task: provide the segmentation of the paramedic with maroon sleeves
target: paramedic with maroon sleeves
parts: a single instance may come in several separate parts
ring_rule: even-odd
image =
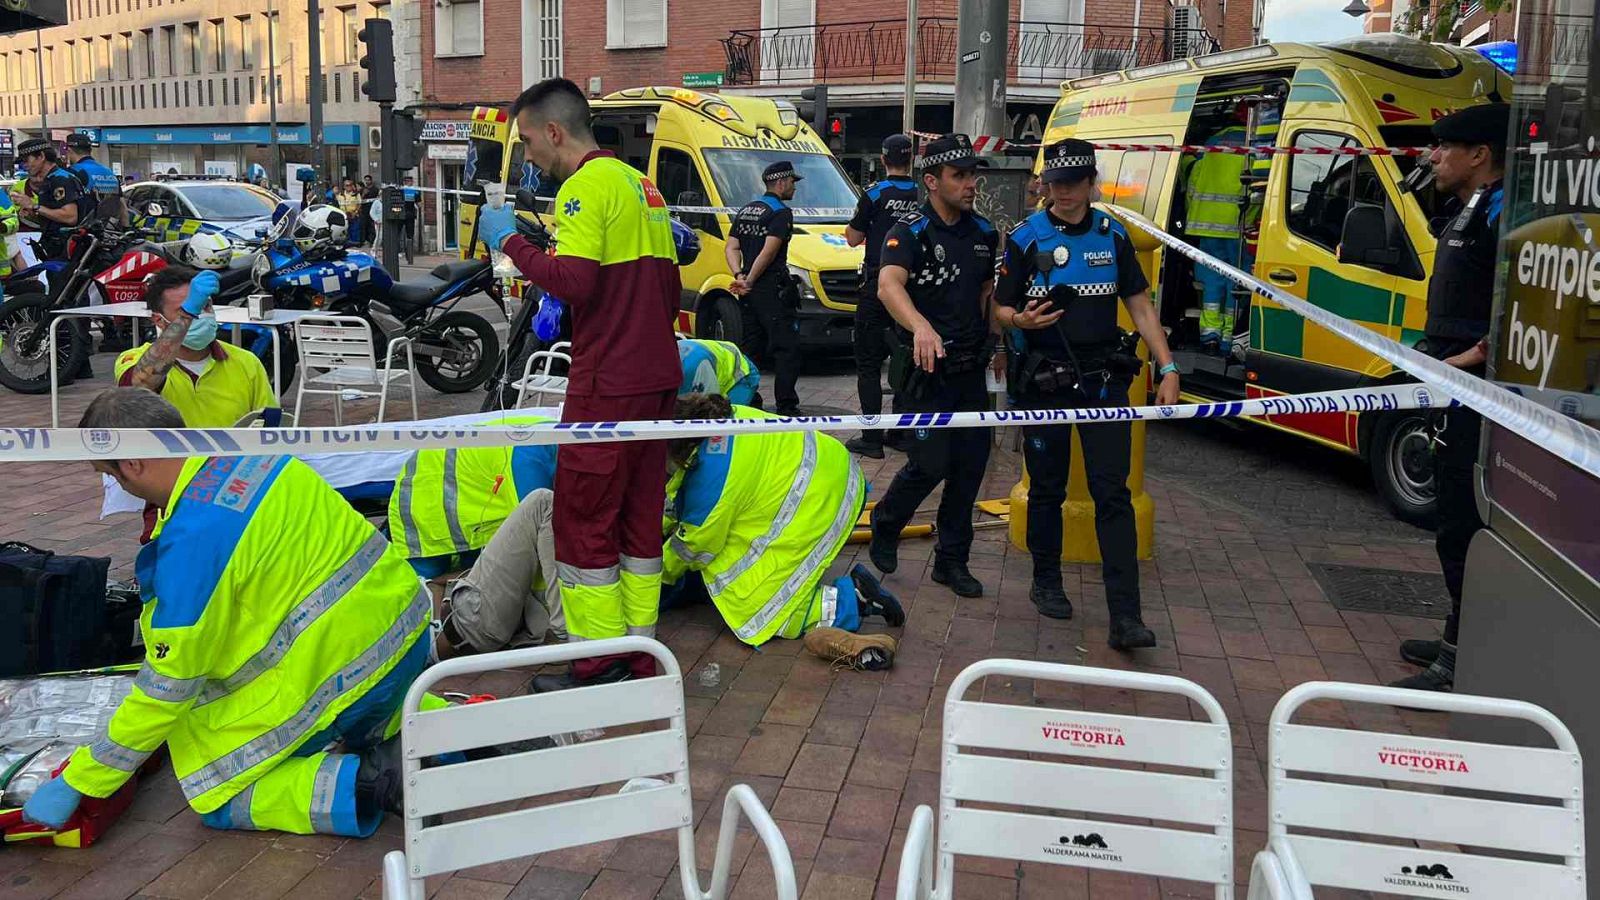
[[[557,248],[550,256],[515,234],[515,212],[510,205],[480,210],[479,232],[490,247],[503,250],[528,280],[566,303],[571,313],[572,355],[563,422],[609,422],[671,418],[681,375],[674,329],[681,287],[666,201],[646,177],[595,144],[588,101],[574,83],[560,78],[542,81],[521,94],[512,108],[528,161],[563,181],[554,206]],[[553,521],[557,568],[571,641],[654,634],[658,613],[662,557],[661,525],[667,476],[667,445],[660,441],[565,444],[558,450]],[[539,692],[654,675],[654,661],[648,654],[575,660],[569,675],[535,677],[532,689]]]

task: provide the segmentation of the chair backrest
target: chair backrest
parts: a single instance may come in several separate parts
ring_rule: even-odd
[[[377,365],[375,346],[370,323],[358,316],[304,316],[295,322],[295,334],[301,367],[309,369],[330,369],[352,368],[376,371]]]
[[[1234,863],[1232,840],[1232,740],[1225,714],[1210,693],[1190,681],[1169,676],[1028,661],[993,659],[971,665],[956,677],[946,698],[939,825],[938,896],[951,897],[955,854],[962,854],[1105,869],[1213,883],[1218,898],[1231,897]],[[1025,678],[1175,694],[1193,702],[1207,715],[1209,722],[1153,718],[963,700],[968,688],[986,676]],[[1039,754],[1198,770],[1203,774],[1186,774],[1038,759]],[[1151,825],[1134,825],[1102,819],[1100,815],[1153,820]],[[980,755],[969,750],[1005,750],[1013,756]],[[1168,823],[1183,823],[1208,830],[1185,830]]]
[[[426,670],[412,685],[405,700],[402,735],[405,788],[406,875],[414,879],[484,864],[664,830],[679,830],[680,853],[686,846],[693,869],[693,833],[682,681],[678,663],[663,645],[647,638],[629,637],[606,642],[605,653],[644,652],[654,656],[663,674],[650,678],[422,711],[422,696],[442,679],[500,669],[557,663],[602,652],[594,641],[508,651],[447,660]],[[422,760],[445,753],[526,741],[591,729],[606,729],[665,720],[667,728],[423,769]],[[595,794],[507,812],[502,804],[543,795],[585,793],[594,788],[652,775],[671,782],[619,795],[614,787]],[[449,824],[430,824],[427,818],[454,813]]]
[[[1477,696],[1441,694],[1335,682],[1307,682],[1287,692],[1277,704],[1270,719],[1269,841],[1288,869],[1296,868],[1308,884],[1387,893],[1442,897],[1584,897],[1584,834],[1581,803],[1582,766],[1577,744],[1568,729],[1549,711],[1526,702]],[[1294,724],[1290,721],[1301,705],[1319,699],[1419,708],[1521,720],[1542,728],[1556,744],[1555,749],[1493,744]],[[1377,842],[1373,839],[1398,839],[1547,857],[1548,861],[1476,855]],[[1423,792],[1401,786],[1439,788],[1450,793]],[[1364,779],[1364,785],[1331,778]]]

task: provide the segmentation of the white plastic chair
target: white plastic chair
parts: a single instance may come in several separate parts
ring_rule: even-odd
[[[896,900],[948,900],[953,896],[956,854],[1113,870],[1212,883],[1219,900],[1233,897],[1232,742],[1226,716],[1212,695],[1193,682],[1170,676],[1028,661],[993,659],[971,664],[954,679],[945,703],[938,844],[938,874],[934,875],[934,814],[926,804],[915,810],[900,861]],[[962,700],[970,686],[989,675],[1178,694],[1199,706],[1210,719],[1209,723]],[[974,754],[971,749],[998,750],[1205,770],[1205,775],[1191,775]],[[1204,826],[1204,831],[1119,823],[1093,816],[1131,817]],[[1083,811],[1069,817],[1060,810]]]
[[[561,341],[544,350],[536,351],[528,356],[521,378],[512,385],[518,390],[516,408],[522,408],[528,395],[536,396],[538,404],[543,406],[545,394],[565,398],[568,381],[567,377],[550,374],[554,365],[558,360],[571,366],[570,342]],[[540,367],[540,372],[534,373],[536,364]]]
[[[296,394],[294,418],[296,426],[303,423],[300,414],[303,397],[308,393],[335,396],[334,425],[342,425],[342,405],[345,399],[369,398],[373,393],[359,388],[377,386],[379,401],[377,422],[384,422],[389,384],[404,378],[410,393],[412,420],[418,420],[415,365],[411,341],[403,336],[389,341],[382,367],[378,365],[373,331],[369,321],[355,316],[304,316],[295,321],[294,330],[302,371]],[[395,369],[395,361],[403,349],[405,368]],[[328,389],[309,388],[308,384],[329,385]],[[322,370],[322,374],[313,375],[312,370]]]
[[[402,726],[406,850],[391,851],[384,859],[384,900],[423,900],[427,876],[551,851],[666,830],[676,830],[683,895],[694,900],[721,900],[726,897],[736,828],[746,818],[767,850],[779,900],[796,900],[797,890],[792,860],[783,836],[755,793],[746,785],[736,785],[726,795],[709,891],[700,887],[697,869],[681,671],[670,650],[650,638],[632,637],[506,651],[452,659],[429,668],[412,684],[405,701]],[[663,674],[646,679],[510,698],[431,711],[418,711],[423,694],[444,678],[622,653],[649,653]],[[665,729],[430,768],[420,766],[427,756],[600,728],[667,720]],[[611,789],[585,798],[491,814],[462,812],[493,804],[652,776],[670,779],[670,783],[620,794]],[[454,821],[439,825],[436,818],[454,813]]]
[[[1307,682],[1289,691],[1278,701],[1269,722],[1269,844],[1254,859],[1248,897],[1310,899],[1313,885],[1424,897],[1585,898],[1581,757],[1571,732],[1549,711],[1522,701],[1331,682]],[[1294,724],[1290,721],[1302,704],[1320,699],[1426,709],[1518,720],[1540,727],[1554,740],[1556,750]],[[1560,858],[1559,863],[1370,842],[1372,836]],[[1328,776],[1398,782],[1455,790],[1448,794],[1330,781]],[[1461,796],[1459,791],[1492,792],[1494,799]],[[1541,798],[1541,804],[1509,798]]]

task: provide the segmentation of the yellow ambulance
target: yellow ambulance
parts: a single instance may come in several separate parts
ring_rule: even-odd
[[[673,207],[738,208],[764,193],[761,171],[774,161],[789,160],[802,178],[790,206],[835,211],[832,215],[795,214],[796,229],[788,250],[788,266],[802,297],[798,318],[802,345],[812,349],[849,348],[863,250],[849,247],[842,231],[859,196],[826,146],[790,103],[762,98],[731,96],[673,87],[641,87],[613,93],[591,103],[598,144],[648,175]],[[697,261],[682,269],[683,297],[678,328],[685,333],[744,343],[743,309],[728,289],[732,282],[724,254],[731,216],[724,212],[675,212],[674,216],[697,230],[703,247]],[[499,181],[506,185],[508,198],[522,187],[532,188],[542,200],[538,213],[547,214],[560,183],[525,161],[515,125],[501,109],[479,107],[473,112],[465,180],[474,186]],[[471,234],[477,207],[466,197],[460,212],[461,234]],[[484,246],[466,247],[462,256],[484,255]]]
[[[1321,45],[1269,44],[1067,81],[1048,124],[1045,143],[1071,136],[1100,143],[1205,145],[1216,133],[1245,120],[1250,140],[1305,150],[1429,146],[1433,121],[1458,108],[1511,97],[1510,77],[1472,50],[1377,33]],[[1252,272],[1268,283],[1411,346],[1422,340],[1427,284],[1436,242],[1429,228],[1440,207],[1417,157],[1279,154],[1267,164],[1247,166],[1254,188],[1240,204],[1245,226],[1260,214]],[[1158,249],[1153,267],[1158,306],[1183,369],[1183,384],[1190,399],[1227,400],[1348,388],[1408,380],[1403,372],[1272,302],[1242,299],[1232,347],[1217,355],[1202,352],[1198,329],[1199,295],[1192,261]],[[1368,459],[1376,485],[1397,516],[1422,525],[1434,515],[1431,461],[1421,412],[1281,416],[1256,421]],[[1186,158],[1177,152],[1102,150],[1097,153],[1103,201],[1137,211],[1181,238],[1184,234]],[[1361,253],[1340,252],[1347,223],[1382,221],[1382,241],[1367,240]]]

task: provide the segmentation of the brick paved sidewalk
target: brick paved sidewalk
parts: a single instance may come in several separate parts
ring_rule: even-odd
[[[1338,611],[1308,571],[1307,563],[1354,563],[1411,572],[1438,572],[1429,535],[1375,518],[1320,524],[1303,511],[1231,501],[1216,483],[1152,474],[1148,486],[1157,506],[1157,558],[1141,565],[1145,616],[1162,646],[1127,658],[1106,648],[1107,619],[1098,567],[1070,566],[1065,581],[1078,613],[1069,623],[1039,618],[1026,598],[1031,564],[1000,529],[979,530],[971,567],[988,589],[981,600],[961,600],[927,578],[932,541],[907,541],[899,572],[885,581],[905,602],[909,617],[894,670],[883,673],[836,673],[792,642],[774,640],[757,654],[735,641],[709,606],[666,613],[659,633],[687,673],[688,719],[701,865],[710,865],[722,792],[733,783],[749,783],[763,799],[786,835],[806,897],[833,900],[891,896],[905,830],[916,805],[937,802],[941,710],[946,688],[957,672],[975,660],[996,655],[1182,675],[1210,689],[1225,709],[1234,729],[1237,878],[1242,885],[1265,829],[1265,721],[1285,688],[1323,677],[1371,684],[1410,673],[1394,652],[1398,636],[1434,635],[1437,621]],[[382,854],[401,845],[401,829],[392,816],[369,841],[207,830],[186,806],[170,774],[143,784],[133,807],[100,844],[86,850],[0,848],[0,894],[7,898],[332,898],[379,897]],[[437,898],[639,898],[680,896],[672,836],[663,834],[470,870],[431,884]],[[137,528],[128,515],[98,522],[99,485],[86,465],[16,465],[0,470],[0,534],[57,550],[111,556],[120,572],[131,566]],[[1205,886],[1047,866],[968,859],[958,864],[957,897],[1143,898],[1212,896]],[[1185,702],[1131,692],[990,680],[986,700],[1188,718]],[[1443,734],[1447,720],[1440,715],[1324,704],[1310,715],[1324,724]],[[769,865],[746,834],[735,852],[735,897],[769,896]],[[854,409],[852,378],[836,375],[802,380],[808,403]],[[0,423],[42,425],[49,413],[43,399],[0,392]],[[1004,496],[1018,476],[1018,454],[996,448],[984,497]],[[493,672],[462,688],[504,694],[521,690],[523,675]],[[95,388],[76,384],[65,393],[63,421],[73,422]],[[462,411],[478,397],[444,398],[426,394],[426,415]],[[880,494],[903,457],[863,466]],[[698,674],[713,662],[721,668],[716,686],[702,686]],[[838,560],[841,571],[865,548],[852,546]]]

